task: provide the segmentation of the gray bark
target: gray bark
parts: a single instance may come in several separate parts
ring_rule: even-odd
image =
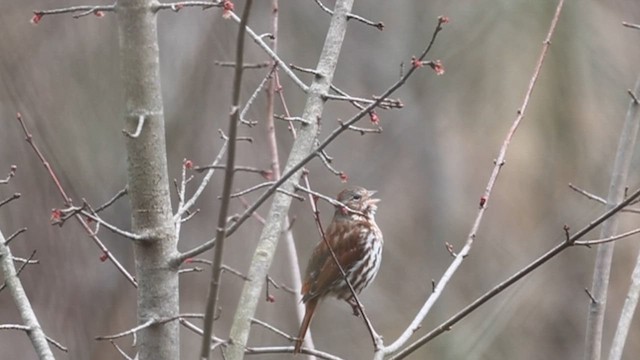
[[[177,241],[172,217],[165,142],[165,128],[160,81],[156,14],[151,7],[155,2],[151,0],[129,0],[119,2],[117,7],[122,78],[125,100],[125,129],[134,134],[141,116],[146,121],[138,138],[126,137],[129,194],[132,212],[132,230],[137,234],[143,235],[146,240],[134,242],[136,277],[139,283],[137,304],[139,325],[151,319],[156,320],[179,315],[179,295],[177,267],[169,265],[169,259],[175,258]],[[174,360],[179,358],[179,325],[177,321],[147,327],[138,334],[139,359]]]

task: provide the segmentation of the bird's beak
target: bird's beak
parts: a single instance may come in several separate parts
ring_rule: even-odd
[[[367,201],[370,203],[376,204],[376,203],[380,202],[380,199],[374,198],[371,197],[377,193],[377,191],[375,190],[371,190],[367,192],[370,199]]]

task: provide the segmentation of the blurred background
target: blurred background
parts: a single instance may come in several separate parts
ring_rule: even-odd
[[[328,148],[335,167],[349,174],[349,183],[379,190],[381,202],[377,220],[385,235],[384,261],[377,280],[361,297],[375,327],[388,344],[404,330],[451,261],[445,241],[458,250],[465,242],[500,145],[520,105],[556,6],[556,1],[495,0],[439,1],[357,1],[353,12],[386,25],[384,32],[351,21],[334,84],[353,95],[365,97],[380,93],[398,78],[401,66],[424,48],[441,14],[450,17],[430,56],[441,60],[447,73],[437,77],[429,67],[422,70],[394,95],[406,105],[402,110],[378,111],[384,132],[377,135],[344,134]],[[94,341],[95,336],[120,332],[135,325],[135,291],[110,263],[100,261],[100,251],[74,221],[61,228],[49,225],[50,210],[64,206],[59,195],[22,135],[14,115],[20,111],[76,204],[83,198],[98,206],[126,185],[126,173],[116,17],[47,16],[36,26],[29,23],[33,10],[80,4],[68,1],[28,0],[0,3],[0,176],[14,164],[19,168],[12,183],[0,187],[0,199],[20,191],[22,198],[0,209],[0,228],[6,237],[22,226],[30,230],[12,243],[13,255],[27,257],[34,249],[41,264],[27,267],[21,277],[45,332],[69,348],[68,355],[55,350],[59,359],[120,359],[109,343]],[[640,23],[640,3],[633,0],[567,2],[527,115],[514,139],[474,247],[419,332],[423,334],[564,239],[563,224],[579,229],[601,213],[604,207],[568,189],[570,182],[605,198],[618,137],[629,100],[626,89],[632,88],[639,71],[640,31],[622,27],[621,21]],[[410,357],[416,359],[582,359],[586,319],[595,249],[571,248]],[[214,61],[232,61],[237,24],[223,19],[219,10],[184,9],[177,14],[166,10],[158,16],[170,178],[178,178],[184,157],[201,166],[212,161],[222,144],[216,129],[227,127],[232,70],[215,66]],[[315,67],[330,18],[312,1],[281,0],[279,44],[283,60],[304,67]],[[320,307],[312,325],[316,347],[346,359],[370,359],[372,352],[368,331],[341,301],[329,300]],[[607,352],[640,245],[636,237],[617,242],[607,307],[604,348]],[[184,226],[179,249],[185,250],[213,237],[222,177],[219,172],[198,205],[202,212]],[[241,127],[241,133],[256,141],[240,144],[238,164],[268,169],[269,161],[264,135],[265,99],[261,95],[248,117],[259,122],[254,128]],[[225,263],[245,273],[262,227],[251,220],[226,243]],[[274,303],[261,302],[257,317],[293,334],[298,332],[292,295],[276,290]],[[308,202],[295,202],[290,215],[296,218],[293,231],[303,266],[318,238]],[[182,312],[203,312],[209,271],[184,274],[181,283]],[[225,274],[222,292],[222,314],[215,327],[217,336],[226,337],[242,284],[238,278]],[[36,357],[25,333],[5,330],[0,333],[1,359],[31,359]],[[316,159],[308,166],[313,189],[335,196],[345,185]],[[350,106],[330,102],[322,119],[324,136],[356,111]],[[127,268],[133,269],[130,242],[102,230],[101,237]],[[257,1],[250,22],[256,33],[270,32],[270,1]],[[292,283],[282,241],[270,273],[281,284]],[[282,74],[285,97],[293,114],[300,115],[305,96]],[[102,216],[125,229],[129,228],[129,205],[125,198]],[[6,290],[0,294],[0,323],[19,323],[17,311]],[[253,328],[250,345],[290,345],[285,340],[262,328]],[[640,351],[640,324],[635,320],[626,348],[626,359],[636,359]],[[182,330],[182,356],[195,359],[201,338]],[[285,124],[277,124],[280,158],[283,163],[292,141]],[[243,94],[246,100],[268,69],[247,71]],[[252,173],[236,177],[236,190],[264,181]],[[249,40],[247,62],[265,62],[266,55]],[[620,230],[637,228],[637,215],[624,214]],[[628,187],[635,189],[640,183],[636,155]],[[320,215],[327,224],[333,209],[323,202]],[[117,342],[131,353],[131,338]],[[242,212],[242,204],[234,201],[232,211]],[[271,355],[258,358],[280,359],[291,355]],[[259,209],[265,216],[269,203]]]

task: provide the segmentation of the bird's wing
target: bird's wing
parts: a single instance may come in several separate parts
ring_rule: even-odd
[[[305,279],[302,287],[303,301],[305,302],[322,294],[330,289],[335,282],[343,277],[329,250],[325,241],[321,241],[315,248],[307,268]],[[365,256],[359,245],[362,233],[366,228],[362,223],[344,222],[333,222],[327,230],[326,237],[329,241],[344,271],[348,272],[351,267]]]

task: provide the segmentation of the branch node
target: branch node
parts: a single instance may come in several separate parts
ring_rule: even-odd
[[[593,296],[589,290],[590,289],[585,288],[584,290],[587,295],[589,298],[592,304],[598,304],[598,302]]]
[[[635,105],[638,105],[640,102],[637,97],[630,88],[627,91],[628,93]]]

